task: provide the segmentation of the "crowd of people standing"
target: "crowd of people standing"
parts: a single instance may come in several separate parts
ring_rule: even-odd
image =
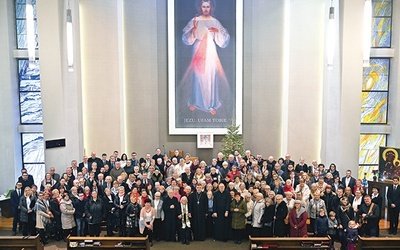
[[[90,157],[84,157],[82,162],[72,161],[62,174],[57,174],[55,168],[51,167],[38,188],[25,168],[11,195],[11,201],[14,217],[12,232],[16,235],[18,226],[24,236],[39,233],[42,244],[46,244],[49,238],[61,241],[71,234],[81,236],[100,236],[102,224],[106,227],[106,236],[131,236],[148,235],[151,246],[154,241],[179,241],[183,244],[190,244],[191,240],[203,241],[207,238],[225,242],[232,239],[237,245],[250,236],[306,237],[311,236],[330,236],[332,240],[340,242],[343,249],[351,249],[356,244],[357,234],[374,237],[379,237],[379,223],[383,201],[378,188],[373,188],[372,194],[367,194],[362,180],[353,178],[349,169],[341,179],[334,163],[327,166],[314,160],[309,166],[302,157],[296,165],[289,154],[277,160],[272,156],[265,159],[260,155],[253,156],[248,149],[243,157],[237,152],[228,156],[218,153],[217,157],[211,160],[211,164],[191,158],[190,154],[182,155],[177,149],[171,157],[157,149],[154,155],[147,154],[140,159],[134,151],[129,159],[126,154],[120,155],[117,150],[110,156],[103,154],[100,159],[93,151]],[[396,175],[388,192],[388,209],[391,220],[389,233],[396,235],[397,231],[400,202],[400,191],[397,187],[399,179]]]

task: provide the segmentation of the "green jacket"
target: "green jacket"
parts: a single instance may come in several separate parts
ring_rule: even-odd
[[[245,213],[247,213],[247,208],[246,203],[242,197],[241,199],[238,203],[235,199],[231,203],[230,209],[232,216],[232,228],[235,229],[245,229],[246,225],[245,224],[246,222]],[[240,209],[236,212],[233,210],[236,208]]]

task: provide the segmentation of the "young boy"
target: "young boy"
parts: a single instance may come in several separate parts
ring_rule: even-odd
[[[331,240],[331,245],[332,247],[334,243],[337,239],[338,241],[337,230],[338,226],[338,222],[336,218],[336,213],[333,211],[332,210],[329,214],[328,223],[328,235],[330,236]]]
[[[326,237],[328,234],[328,219],[326,215],[325,216],[325,211],[324,209],[320,209],[319,212],[319,216],[316,218],[314,227],[315,231],[315,236],[324,237]]]

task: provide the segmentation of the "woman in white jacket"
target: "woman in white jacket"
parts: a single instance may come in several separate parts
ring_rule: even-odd
[[[68,193],[64,193],[63,198],[60,202],[61,220],[62,228],[64,232],[64,240],[70,233],[71,235],[72,230],[76,225],[74,217],[75,209],[71,200]]]

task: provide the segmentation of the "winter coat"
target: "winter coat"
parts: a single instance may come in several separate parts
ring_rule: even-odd
[[[85,210],[86,218],[88,218],[89,225],[90,224],[96,224],[101,223],[102,220],[105,215],[105,209],[103,209],[103,203],[101,198],[99,198],[95,201],[94,202],[93,198],[90,198],[85,205]]]
[[[319,236],[327,236],[328,232],[328,220],[327,216],[322,216],[324,217],[318,216],[315,221],[315,226],[314,230],[316,235]]]
[[[290,237],[306,237],[307,235],[307,219],[308,215],[306,209],[302,206],[299,211],[298,213],[295,208],[291,210],[290,215],[289,213],[290,233]]]
[[[259,200],[261,201],[255,201],[254,204],[253,209],[252,226],[256,228],[262,228],[262,217],[264,213],[265,203],[263,199]]]
[[[315,200],[314,198],[310,200],[308,208],[308,211],[307,211],[310,218],[315,219],[318,217],[319,217],[319,211],[320,209],[324,209],[325,210],[325,214],[327,214],[327,212],[324,200],[321,199],[317,200]]]
[[[338,221],[335,217],[333,220],[330,218],[328,218],[328,234],[331,235],[336,235],[338,225]]]
[[[40,229],[44,229],[47,222],[48,223],[50,220],[50,216],[48,213],[48,209],[44,202],[44,200],[38,200],[36,203],[35,207],[36,213],[36,228]]]
[[[230,210],[232,214],[232,222],[231,224],[233,229],[244,229],[246,228],[245,223],[246,225],[246,219],[245,215],[247,212],[247,206],[245,201],[241,198],[239,202],[238,202],[235,200],[234,199],[231,203]],[[239,209],[239,211],[234,211],[235,207]]]
[[[61,224],[63,229],[71,229],[75,227],[76,225],[74,217],[75,209],[73,205],[72,200],[66,200],[62,199],[60,203],[61,219]]]
[[[20,222],[24,222],[27,223],[28,221],[28,210],[32,210],[31,214],[32,213],[34,213],[34,210],[36,201],[36,197],[34,196],[30,196],[31,204],[30,202],[30,206],[28,209],[27,204],[26,198],[24,195],[20,197],[20,201],[19,204],[21,212],[20,213]]]

